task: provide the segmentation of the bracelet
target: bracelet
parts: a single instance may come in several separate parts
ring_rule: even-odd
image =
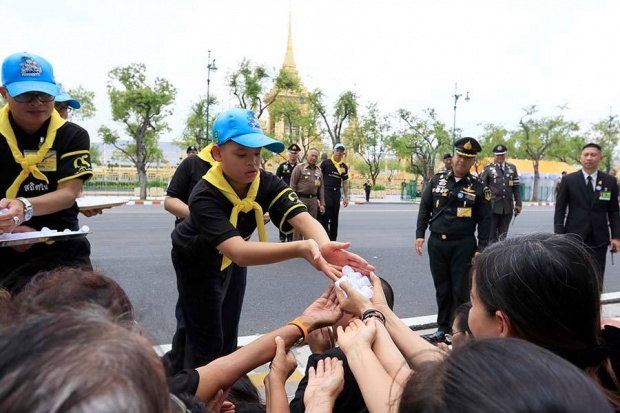
[[[297,327],[300,331],[302,336],[294,343],[297,345],[301,345],[305,343],[307,339],[308,335],[308,329],[299,320],[295,319],[286,324],[289,325],[293,325]]]
[[[369,309],[364,312],[361,318],[361,321],[364,322],[368,319],[370,318],[374,318],[378,319],[381,323],[385,325],[385,317],[379,310],[373,309]]]

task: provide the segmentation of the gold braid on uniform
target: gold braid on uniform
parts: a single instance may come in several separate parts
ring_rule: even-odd
[[[342,166],[344,162],[342,160],[339,162],[336,161],[332,155],[330,159],[331,160],[341,176],[345,171],[343,167]]]
[[[212,166],[214,166],[217,162],[213,157],[211,152],[214,145],[215,144],[211,143],[200,151],[197,155],[199,158],[207,162]]]
[[[217,188],[233,205],[233,207],[230,218],[230,222],[236,229],[238,220],[238,215],[240,212],[247,213],[254,210],[259,237],[259,242],[265,242],[267,238],[265,226],[263,219],[263,211],[261,206],[255,200],[258,190],[260,182],[260,174],[257,175],[251,184],[246,197],[242,201],[228,182],[225,177],[220,163],[216,161],[216,164],[205,174],[203,178]],[[224,256],[222,263],[221,270],[227,268],[233,261],[228,257]]]
[[[24,157],[18,146],[17,139],[10,123],[9,116],[9,107],[7,103],[0,111],[0,132],[5,138],[13,156],[15,162],[21,165],[22,170],[15,180],[7,190],[6,195],[7,198],[15,198],[22,182],[31,174],[38,179],[49,183],[48,178],[39,170],[37,166],[43,159],[53,144],[55,139],[57,130],[67,122],[61,117],[55,109],[52,113],[50,123],[48,127],[46,139],[36,154],[29,154]]]

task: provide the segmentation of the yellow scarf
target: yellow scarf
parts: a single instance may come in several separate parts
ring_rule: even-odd
[[[217,162],[213,157],[211,151],[214,145],[213,142],[206,147],[201,150],[197,155],[199,158],[207,162],[212,166],[214,166]]]
[[[9,120],[9,107],[7,103],[0,111],[0,132],[5,138],[11,150],[13,156],[16,162],[21,165],[22,170],[13,183],[6,191],[6,198],[15,198],[22,182],[31,174],[36,178],[49,183],[48,178],[37,168],[37,164],[41,162],[53,144],[56,136],[56,132],[66,121],[60,117],[57,111],[52,112],[50,124],[48,126],[46,139],[36,154],[30,154],[24,157],[19,148],[16,137]]]
[[[258,190],[260,182],[260,174],[257,175],[251,184],[246,198],[240,199],[238,195],[225,178],[219,162],[216,162],[203,178],[217,188],[233,205],[233,207],[230,218],[230,222],[236,229],[238,220],[238,215],[240,212],[247,213],[254,210],[259,236],[259,241],[263,242],[267,240],[267,236],[263,218],[263,211],[261,206],[255,200]],[[221,268],[222,271],[231,264],[232,260],[228,257],[224,256]]]
[[[341,176],[342,175],[346,172],[342,166],[344,162],[342,160],[339,162],[336,161],[332,155],[330,159],[331,160]]]

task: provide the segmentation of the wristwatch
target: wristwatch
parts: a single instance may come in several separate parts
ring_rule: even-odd
[[[32,204],[25,198],[24,197],[20,197],[16,199],[23,203],[24,207],[24,218],[22,222],[24,222],[29,221],[32,217],[34,212]]]

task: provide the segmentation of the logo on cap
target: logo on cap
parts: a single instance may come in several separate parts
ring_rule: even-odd
[[[467,141],[463,146],[463,148],[467,150],[471,150],[472,148],[471,141]]]
[[[22,56],[20,64],[19,62],[20,68],[20,75],[28,77],[37,77],[42,75],[42,68],[40,64],[35,60],[26,56]]]
[[[255,112],[249,111],[248,114],[248,126],[255,130],[262,133],[262,129],[254,113]]]

